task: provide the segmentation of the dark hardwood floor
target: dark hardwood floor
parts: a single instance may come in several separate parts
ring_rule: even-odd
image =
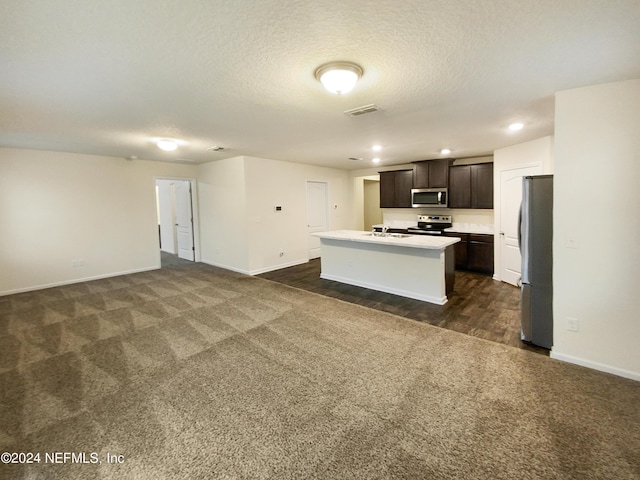
[[[320,259],[314,259],[307,263],[262,274],[259,277],[356,304],[384,311],[418,321],[426,322],[437,326],[492,341],[548,355],[548,350],[523,343],[520,339],[520,290],[508,284],[493,280],[491,276],[461,271],[455,272],[455,287],[447,303],[443,306],[328,280],[320,279]]]

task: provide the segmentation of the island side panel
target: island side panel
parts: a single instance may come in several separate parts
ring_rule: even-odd
[[[446,247],[444,254],[445,266],[445,274],[446,296],[450,295],[454,291],[455,275],[455,250],[453,245]]]
[[[344,240],[321,238],[321,278],[328,279],[442,305],[447,302],[445,279],[445,251],[440,249],[415,248],[383,244],[356,242]]]

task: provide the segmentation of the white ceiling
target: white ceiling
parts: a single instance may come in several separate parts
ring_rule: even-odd
[[[381,166],[437,157],[440,148],[450,147],[454,158],[489,155],[494,149],[553,134],[554,91],[640,77],[640,0],[464,0],[294,0],[64,0],[0,0],[0,146],[51,150],[168,161],[187,160],[198,163],[241,155],[246,155],[348,169],[369,168],[373,143],[382,144]],[[316,67],[333,60],[348,60],[361,65],[365,73],[350,95],[331,96],[314,77]],[[150,142],[152,137],[174,137],[186,142],[177,152],[164,153]],[[371,103],[378,105],[381,111],[357,117],[348,117],[342,111]],[[526,128],[514,134],[504,130],[512,121],[522,121]],[[225,147],[223,152],[206,151],[212,144]]]

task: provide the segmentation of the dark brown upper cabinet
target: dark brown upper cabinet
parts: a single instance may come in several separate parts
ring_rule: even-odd
[[[449,197],[449,208],[471,208],[471,170],[469,165],[462,165],[460,166],[452,166],[449,170],[449,187],[448,191]]]
[[[472,208],[485,209],[493,209],[494,205],[493,199],[494,193],[493,163],[485,163],[483,164],[472,165],[471,172],[471,198]]]
[[[493,209],[493,163],[482,163],[482,164],[450,166],[449,171],[449,208],[466,208],[489,209]]]
[[[392,171],[379,172],[380,176],[380,208],[411,208],[411,190],[413,182],[413,170],[398,170]]]
[[[413,188],[447,188],[448,186],[450,164],[452,163],[453,159],[436,159],[416,162],[414,163],[413,178]]]

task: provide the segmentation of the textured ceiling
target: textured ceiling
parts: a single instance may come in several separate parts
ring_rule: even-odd
[[[372,143],[383,145],[381,166],[437,157],[440,148],[450,147],[454,158],[490,154],[494,149],[553,134],[554,93],[559,90],[640,77],[640,0],[522,0],[392,0],[328,1],[238,0],[66,0],[0,0],[0,146],[52,150],[157,160],[202,162],[243,155],[351,169],[370,167]],[[327,93],[313,75],[319,65],[333,60],[353,60],[365,71],[352,93],[338,97]],[[175,152],[161,152],[150,140],[155,137],[177,137],[186,143]],[[380,106],[380,111],[358,117],[348,117],[342,111],[371,103]],[[504,130],[511,121],[522,121],[526,128],[513,134]],[[226,147],[222,152],[206,151],[212,144]]]

